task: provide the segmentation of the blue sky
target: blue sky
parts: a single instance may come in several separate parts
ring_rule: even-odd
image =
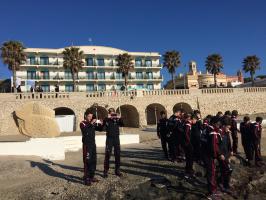
[[[188,71],[184,66],[190,60],[196,60],[199,70],[205,71],[204,63],[207,56],[213,53],[220,53],[224,60],[224,72],[228,74],[235,74],[242,65],[242,61],[245,56],[255,54],[261,58],[262,69],[256,74],[266,74],[266,0],[162,0],[78,0],[73,1],[49,0],[44,1],[32,0],[2,0],[0,6],[0,16],[1,20],[0,43],[10,39],[22,41],[26,47],[37,47],[58,48],[71,45],[88,45],[91,37],[94,45],[110,46],[131,51],[153,51],[163,53],[168,50],[176,50],[181,52],[182,58],[182,64],[177,73]],[[0,78],[9,77],[10,73],[0,61]],[[167,81],[170,77],[164,69],[162,73]]]

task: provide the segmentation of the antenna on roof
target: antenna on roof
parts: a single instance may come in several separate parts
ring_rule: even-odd
[[[92,38],[89,38],[88,40],[91,46],[92,44],[93,46],[92,39]]]

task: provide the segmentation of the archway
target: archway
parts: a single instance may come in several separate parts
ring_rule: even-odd
[[[108,116],[108,110],[107,112],[106,108],[99,106],[91,106],[89,109],[89,111],[93,113],[96,117],[98,119],[102,119],[102,120]]]
[[[183,110],[185,112],[190,113],[194,110],[192,108],[189,104],[182,102],[175,104],[173,108],[173,112],[174,112],[179,109]]]
[[[120,108],[117,108],[116,112],[119,113],[120,113],[120,109],[121,111],[121,116],[123,120],[125,128],[126,127],[137,127],[135,128],[139,127],[139,114],[137,110],[134,106],[130,105],[124,105],[120,106]]]
[[[55,117],[59,127],[61,133],[62,132],[72,132],[76,130],[76,117],[74,111],[72,109],[65,107],[59,107],[54,109],[55,113]]]
[[[160,117],[160,113],[161,111],[165,111],[166,113],[166,110],[164,106],[160,104],[156,103],[152,103],[154,104],[151,104],[147,106],[145,111],[146,113],[147,124],[149,125],[156,124]]]

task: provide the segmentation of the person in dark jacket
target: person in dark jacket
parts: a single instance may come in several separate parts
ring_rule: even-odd
[[[259,167],[262,165],[261,148],[261,142],[262,126],[261,126],[263,119],[262,117],[256,117],[256,122],[252,124],[252,145],[254,150],[255,156],[255,165]]]
[[[231,131],[230,129],[233,142],[231,143],[233,143],[232,146],[233,152],[234,154],[238,154],[238,133],[239,131],[237,127],[237,122],[238,112],[237,110],[233,110],[232,113],[231,120],[232,118]]]
[[[169,151],[171,159],[172,162],[176,161],[180,161],[181,151],[181,147],[182,135],[184,130],[183,127],[183,123],[181,117],[181,110],[176,110],[172,116],[168,119],[168,128],[169,132],[167,136],[167,138],[169,142]]]
[[[167,119],[165,111],[161,111],[160,114],[161,118],[157,124],[157,134],[158,138],[162,139],[161,140],[161,143],[164,154],[166,159],[168,159],[168,152],[169,146],[167,140],[167,134],[169,133],[168,128],[168,119]],[[168,148],[167,146],[168,144]]]
[[[82,135],[83,151],[84,174],[84,181],[85,185],[90,185],[94,182],[98,182],[98,181],[95,177],[94,179],[96,167],[97,161],[96,149],[95,136],[95,130],[101,131],[102,127],[101,123],[97,124],[96,125],[96,120],[92,113],[87,109],[84,115],[84,120],[80,123],[80,127]]]
[[[202,130],[200,138],[200,148],[201,160],[206,168],[207,159],[208,161],[208,156],[207,151],[208,153],[208,148],[207,143],[209,134],[212,130],[213,128],[214,127],[210,126],[210,121],[212,117],[213,116],[209,115],[204,118],[202,126]]]
[[[209,194],[211,198],[212,195],[216,195],[217,191],[216,172],[215,160],[217,160],[221,158],[221,153],[220,148],[221,140],[220,129],[221,123],[219,117],[216,116],[212,117],[210,123],[207,136],[207,143],[206,162],[207,182]]]
[[[221,140],[219,149],[220,149],[219,165],[220,169],[220,177],[221,187],[222,191],[229,193],[230,193],[230,179],[232,172],[232,167],[231,169],[229,158],[230,160],[231,155],[233,155],[230,136],[231,130],[230,132],[231,124],[231,119],[227,117],[222,121]]]
[[[250,166],[251,163],[250,162],[252,159],[252,138],[251,127],[250,118],[247,116],[246,115],[243,119],[243,122],[240,123],[240,127],[241,139],[242,145],[245,153],[247,165]]]
[[[119,127],[123,126],[123,122],[119,115],[118,116],[113,107],[108,110],[108,117],[104,119],[103,125],[106,131],[106,146],[105,151],[104,170],[104,178],[108,178],[109,162],[112,151],[113,147],[114,149],[115,163],[115,174],[120,177],[123,175],[120,171],[120,137],[119,139],[120,132]]]

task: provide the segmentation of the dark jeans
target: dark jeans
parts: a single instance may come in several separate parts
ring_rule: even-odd
[[[161,144],[165,157],[168,158],[168,154],[169,144],[168,144],[166,134],[160,134],[161,136]],[[168,149],[167,147],[168,146]]]
[[[107,137],[106,142],[105,154],[104,167],[104,172],[107,173],[109,169],[109,163],[112,152],[113,147],[114,148],[115,164],[115,172],[119,172],[120,166],[120,141],[119,137]]]
[[[223,187],[227,189],[228,189],[230,185],[229,184],[232,171],[229,164],[229,160],[227,159],[223,160],[219,160],[220,174],[221,174],[220,179],[222,185],[223,183]]]
[[[185,152],[186,162],[186,164],[185,169],[187,173],[191,173],[193,170],[193,146],[191,144],[187,144],[189,145],[186,145],[183,147]]]

